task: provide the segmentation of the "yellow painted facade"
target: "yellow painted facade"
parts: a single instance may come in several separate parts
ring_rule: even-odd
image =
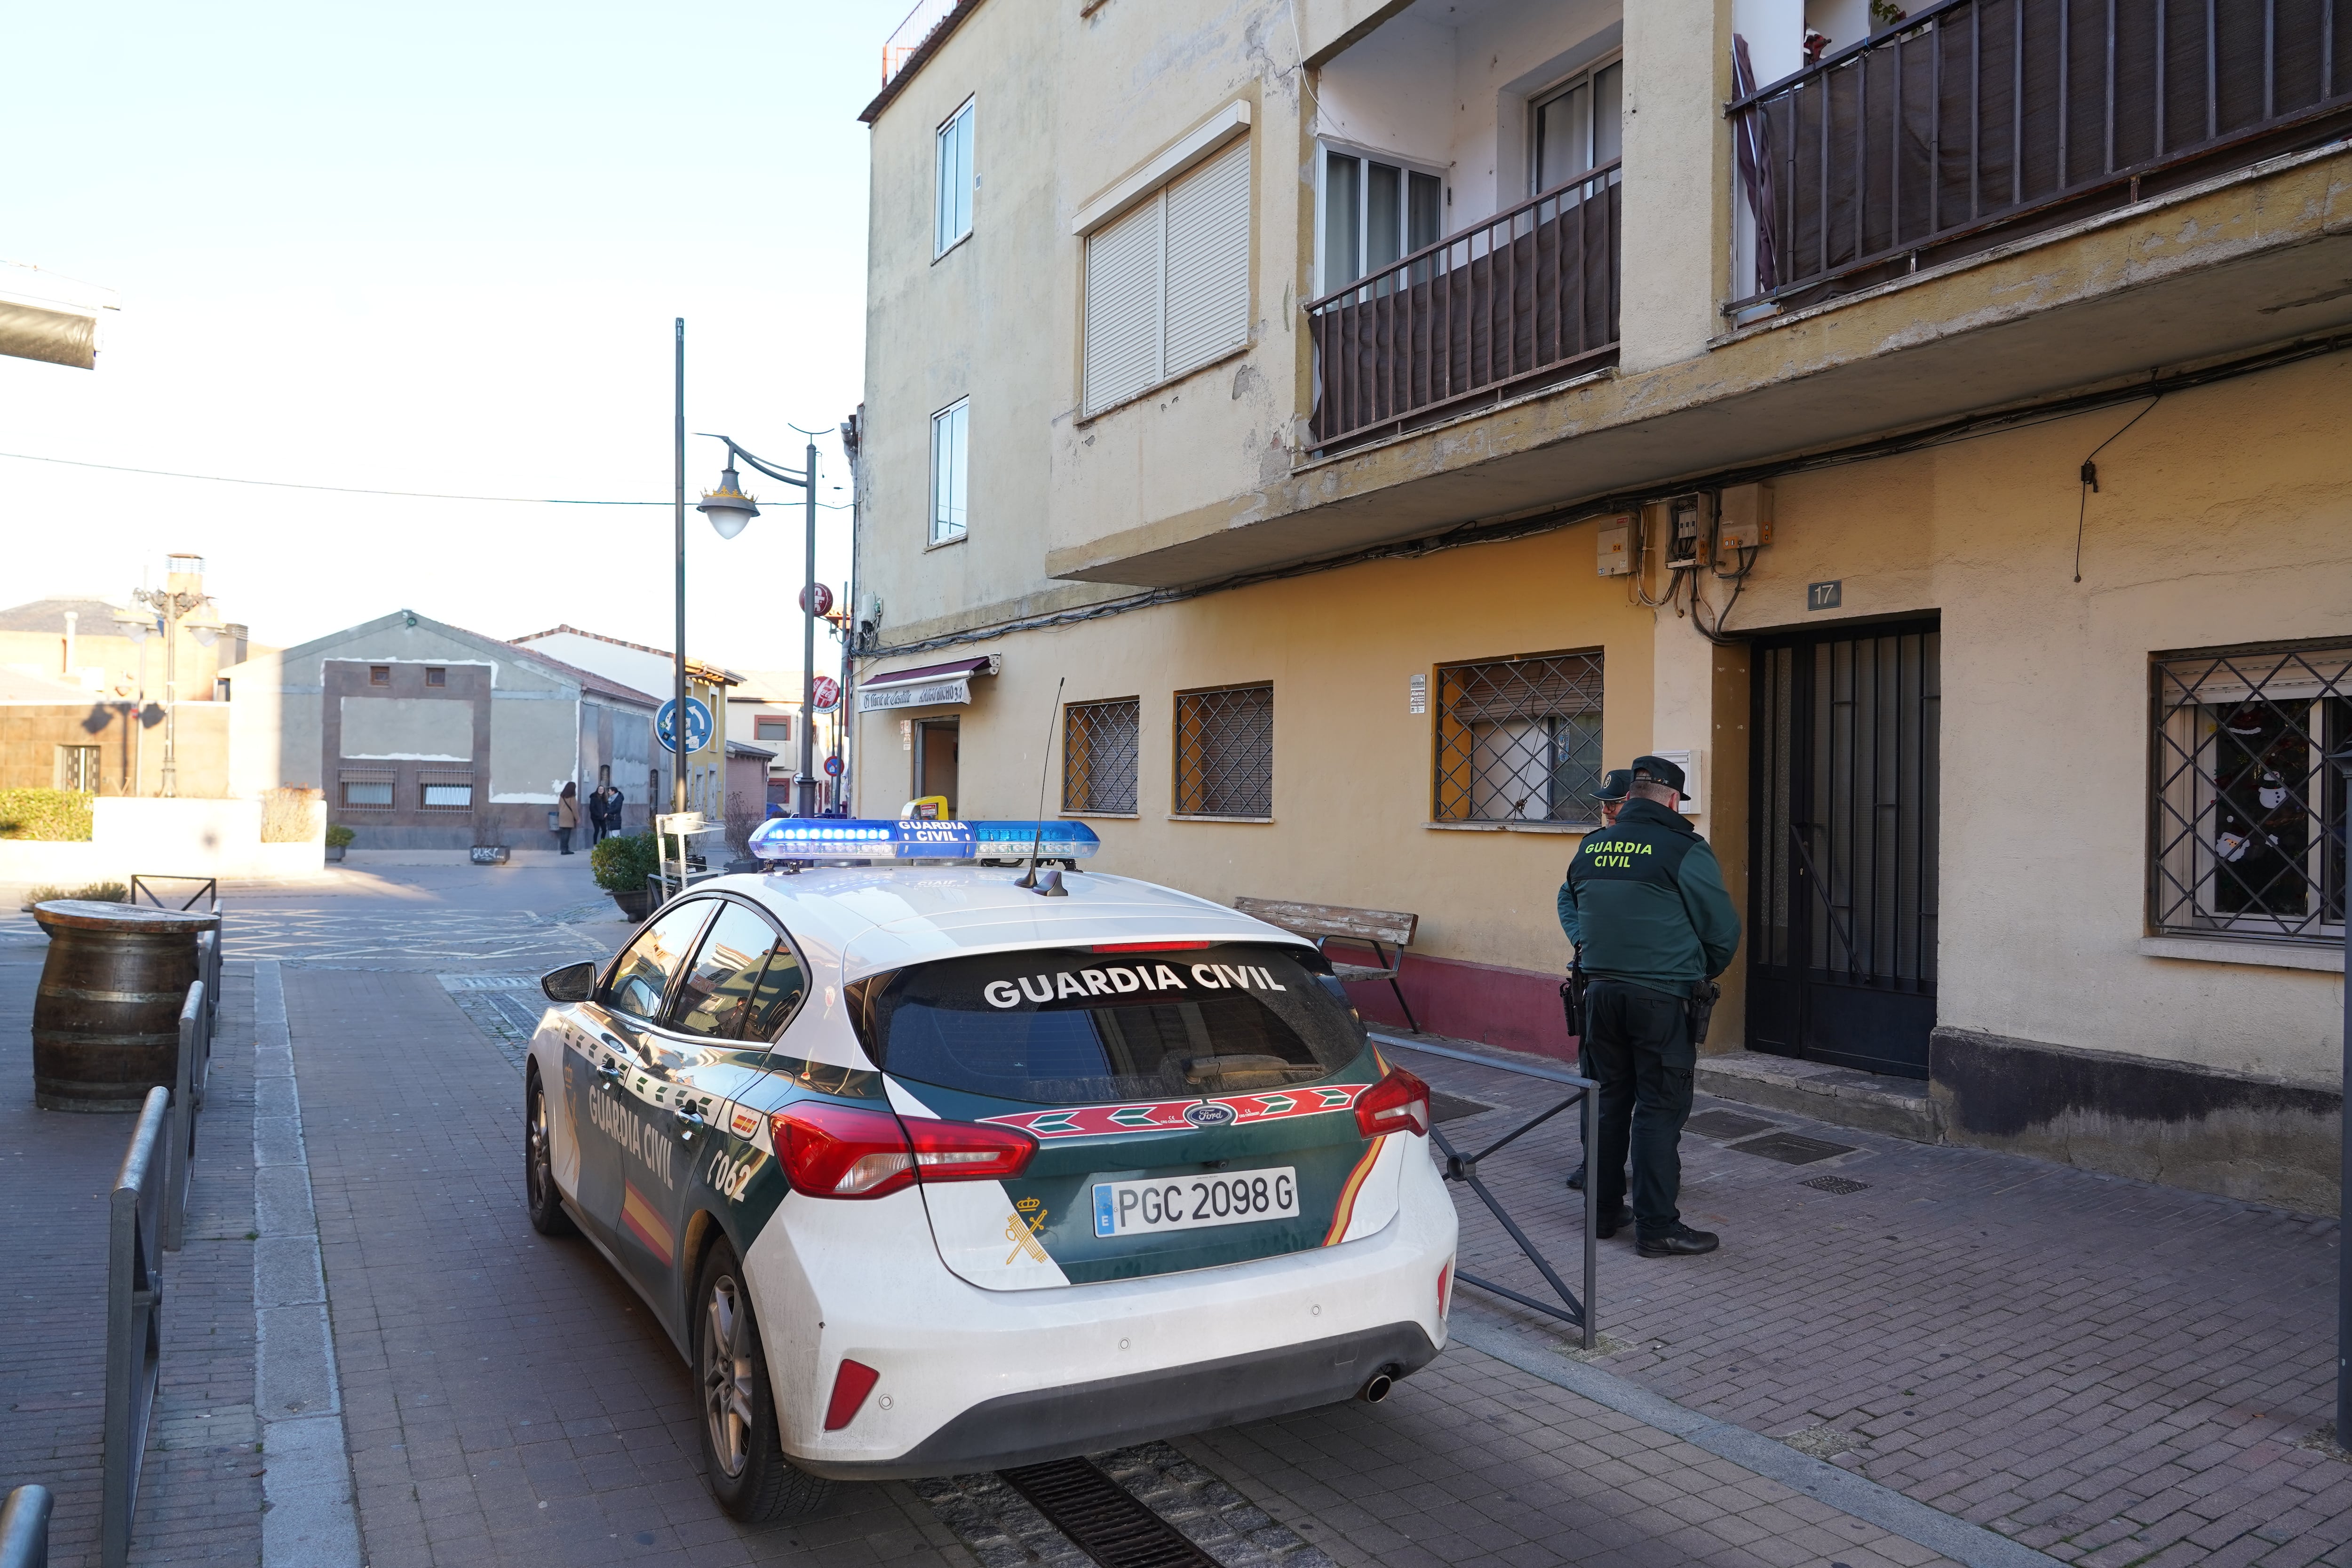
[[[860,677],[994,653],[968,705],[865,714],[855,731],[856,809],[880,816],[920,792],[902,726],[957,720],[961,815],[1028,817],[1044,764],[1058,805],[1062,700],[1138,700],[1140,752],[1136,814],[1097,819],[1104,868],[1170,883],[1224,903],[1248,894],[1418,912],[1417,955],[1514,976],[1511,1006],[1535,1007],[1568,957],[1552,901],[1578,834],[1552,825],[1433,826],[1440,715],[1409,710],[1411,683],[1453,663],[1586,649],[1602,657],[1606,763],[1658,747],[1698,752],[1699,826],[1745,911],[1753,846],[1750,668],[1759,639],[1932,620],[1941,641],[1934,1010],[1946,1134],[2184,1184],[2327,1208],[2344,977],[2315,931],[2298,942],[2187,942],[2153,929],[2155,660],[2191,650],[2289,644],[2352,648],[2352,452],[2337,416],[2352,390],[2351,313],[2352,156],[2341,142],[2227,167],[2133,205],[2060,221],[1754,321],[1727,319],[1735,176],[1725,121],[1733,0],[1473,10],[1531,63],[1519,79],[1475,57],[1484,36],[1421,5],[1037,7],[980,0],[876,106],[860,588],[883,607]],[[1355,148],[1416,57],[1381,35],[1432,27],[1423,91],[1454,103],[1449,228],[1490,212],[1543,60],[1622,59],[1625,84],[1622,346],[1615,366],[1338,452],[1311,447],[1315,355],[1298,304],[1318,293],[1317,160],[1343,109]],[[1082,417],[1084,208],[1233,103],[1249,108],[1251,323],[1247,346],[1097,417]],[[1603,522],[1644,506],[1655,545],[1670,497],[1761,481],[1774,514],[1720,647],[1595,569]],[[1254,681],[1274,686],[1272,822],[1175,820],[1176,693]],[[969,534],[939,545],[928,534],[930,415],[962,398],[971,408]],[[935,255],[933,128],[970,100],[978,127],[972,234]],[[1729,971],[1709,1050],[1745,1043],[1747,953]],[[1808,609],[1809,584],[1839,584],[1835,608]]]

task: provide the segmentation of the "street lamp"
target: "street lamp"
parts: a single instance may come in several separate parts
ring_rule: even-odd
[[[740,447],[729,437],[715,433],[698,433],[723,441],[730,456],[717,489],[708,493],[698,510],[705,511],[722,538],[733,538],[759,513],[755,502],[740,490],[735,463],[740,461],[762,475],[803,489],[805,505],[805,584],[801,599],[803,619],[803,699],[801,711],[799,763],[794,784],[794,811],[803,816],[814,815],[814,629],[817,614],[815,486],[817,456],[813,438],[804,447],[804,468],[798,473],[771,465]]]
[[[165,646],[165,735],[160,794],[166,798],[176,796],[176,653],[179,628],[188,616],[213,604],[208,595],[184,590],[134,590],[131,599],[161,612]],[[193,623],[189,627],[201,646],[211,647],[220,629],[215,622]],[[138,641],[143,642],[145,626],[143,617],[135,623],[127,616],[117,622]]]

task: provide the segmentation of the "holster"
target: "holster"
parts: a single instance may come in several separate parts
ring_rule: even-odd
[[[1569,1036],[1580,1043],[1584,1037],[1583,1021],[1587,1015],[1587,1003],[1590,981],[1578,962],[1572,961],[1560,989]]]
[[[1704,1046],[1713,1012],[1721,994],[1721,987],[1713,980],[1702,979],[1696,984],[1685,1004],[1693,1048]]]

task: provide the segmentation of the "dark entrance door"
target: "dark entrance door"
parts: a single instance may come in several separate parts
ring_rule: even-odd
[[[1756,1050],[1916,1079],[1927,1078],[1928,1039],[1936,1019],[1938,782],[1939,632],[1926,621],[1759,642],[1753,666],[1752,850],[1748,985],[1748,1039]]]

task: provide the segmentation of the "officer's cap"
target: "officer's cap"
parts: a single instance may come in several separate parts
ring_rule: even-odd
[[[1685,776],[1681,767],[1667,759],[1653,754],[1646,754],[1633,759],[1631,769],[1634,782],[1654,782],[1680,794],[1685,791]]]
[[[1606,773],[1593,794],[1594,797],[1601,802],[1612,804],[1623,801],[1630,793],[1633,775],[1630,769],[1614,769]]]

